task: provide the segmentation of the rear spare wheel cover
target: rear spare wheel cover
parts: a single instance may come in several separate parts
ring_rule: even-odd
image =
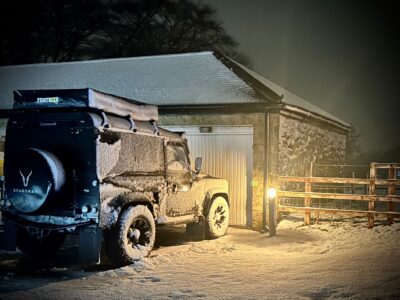
[[[6,171],[6,194],[12,205],[18,210],[25,213],[31,213],[36,211],[43,206],[50,196],[60,190],[65,181],[65,173],[62,165],[58,158],[53,154],[44,150],[33,148],[25,150],[17,159],[14,159]]]

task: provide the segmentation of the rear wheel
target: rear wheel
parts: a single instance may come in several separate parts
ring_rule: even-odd
[[[117,223],[106,235],[106,249],[109,257],[113,264],[120,266],[129,264],[142,258],[148,256],[154,245],[156,231],[154,218],[148,207],[141,205],[137,205],[128,208],[122,213]]]
[[[62,245],[65,239],[66,234],[62,232],[50,231],[42,231],[40,235],[33,231],[31,232],[25,228],[18,228],[17,235],[17,247],[24,253],[32,256],[39,257],[45,257],[57,251]]]
[[[229,207],[227,202],[225,198],[218,196],[212,202],[207,215],[206,220],[206,225],[205,232],[206,238],[213,239],[220,237],[226,234],[228,228],[229,222]]]

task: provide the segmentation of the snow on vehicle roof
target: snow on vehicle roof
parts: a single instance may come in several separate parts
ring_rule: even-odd
[[[246,103],[269,103],[269,99],[253,86],[247,79],[258,83],[274,97],[285,104],[292,105],[317,114],[323,117],[347,126],[347,123],[287,91],[265,78],[228,58],[213,52],[205,52],[137,57],[57,63],[36,64],[0,67],[0,90],[1,108],[11,107],[12,91],[19,89],[57,89],[90,87],[99,90],[131,99],[137,99],[143,102],[160,106],[165,105],[196,105]]]

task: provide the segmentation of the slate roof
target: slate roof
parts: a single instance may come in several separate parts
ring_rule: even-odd
[[[156,105],[181,105],[226,104],[278,102],[298,107],[347,126],[347,123],[289,92],[264,77],[226,57],[208,51],[206,52],[139,57],[56,63],[36,64],[0,67],[0,108],[12,108],[12,90],[45,89],[61,89],[84,88],[89,87],[107,93]],[[259,87],[254,88],[253,81]]]

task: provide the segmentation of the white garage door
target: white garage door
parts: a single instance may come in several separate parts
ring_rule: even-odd
[[[186,132],[192,161],[199,156],[203,158],[203,168],[202,172],[218,177],[227,179],[229,183],[230,206],[231,210],[230,217],[230,224],[244,226],[251,224],[251,208],[252,190],[251,186],[252,172],[252,158],[253,128],[240,126],[236,127],[210,127],[188,126],[162,126],[172,131]]]

